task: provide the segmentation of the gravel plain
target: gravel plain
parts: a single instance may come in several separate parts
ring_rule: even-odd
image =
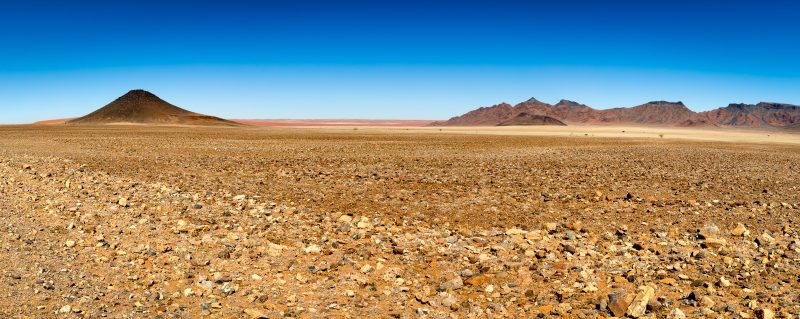
[[[800,145],[789,143],[755,143],[634,136],[528,136],[517,134],[467,134],[455,131],[386,129],[207,128],[132,126],[75,127],[55,126],[0,126],[0,318],[278,318],[525,318],[548,317],[595,318],[796,318],[800,313]]]

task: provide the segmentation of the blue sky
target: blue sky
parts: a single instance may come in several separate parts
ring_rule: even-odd
[[[74,1],[8,0],[0,7],[0,123],[23,123],[41,119],[80,116],[102,106],[130,89],[144,88],[177,105],[196,111],[232,118],[377,118],[444,119],[480,106],[504,102],[516,103],[532,97],[551,103],[565,97],[599,108],[635,105],[652,100],[680,100],[698,112],[736,102],[776,101],[800,104],[800,25],[795,21],[800,5],[789,1],[616,1],[187,1]]]

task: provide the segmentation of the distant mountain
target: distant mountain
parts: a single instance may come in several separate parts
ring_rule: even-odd
[[[436,126],[495,126],[509,119],[522,112],[516,112],[515,108],[506,102],[488,107],[481,107],[459,116],[454,117],[444,122],[435,122],[430,125]]]
[[[690,110],[681,102],[654,101],[629,108],[616,108],[604,110],[594,110],[599,116],[599,122],[589,121],[582,124],[625,124],[644,125],[667,126],[703,126],[707,124],[698,114]]]
[[[445,121],[432,123],[433,126],[478,126],[523,125],[518,123],[519,119],[533,116],[548,117],[568,125],[630,125],[692,127],[708,127],[725,126],[755,128],[800,128],[800,107],[794,105],[773,103],[760,103],[756,105],[732,104],[727,107],[699,113],[692,111],[681,102],[655,101],[632,107],[624,107],[601,110],[597,110],[574,101],[562,100],[553,105],[532,98],[526,101],[513,106],[504,102],[490,107],[482,107]],[[538,123],[533,120],[529,123]]]
[[[700,113],[710,121],[716,123],[721,126],[764,128],[800,128],[800,106],[788,104],[762,102],[755,105],[749,104],[731,104],[726,107]]]
[[[191,112],[171,104],[151,93],[143,90],[132,90],[105,106],[85,116],[67,121],[67,125],[85,125],[127,123],[142,124],[167,124],[190,125],[223,126],[238,126],[242,124],[212,116]]]

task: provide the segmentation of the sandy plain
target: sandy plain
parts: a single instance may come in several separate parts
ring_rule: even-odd
[[[636,317],[666,317],[795,318],[800,312],[800,234],[798,228],[800,197],[800,151],[797,135],[773,132],[615,127],[435,128],[423,127],[225,128],[138,126],[74,127],[52,126],[0,126],[0,264],[0,313],[3,317],[226,318],[324,317],[355,318],[370,316],[403,318]]]

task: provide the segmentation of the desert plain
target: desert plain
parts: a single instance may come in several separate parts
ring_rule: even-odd
[[[425,127],[278,127],[80,126],[0,126],[0,318],[534,318],[798,318],[800,308],[800,135],[773,131],[616,127],[503,127],[491,128]]]

